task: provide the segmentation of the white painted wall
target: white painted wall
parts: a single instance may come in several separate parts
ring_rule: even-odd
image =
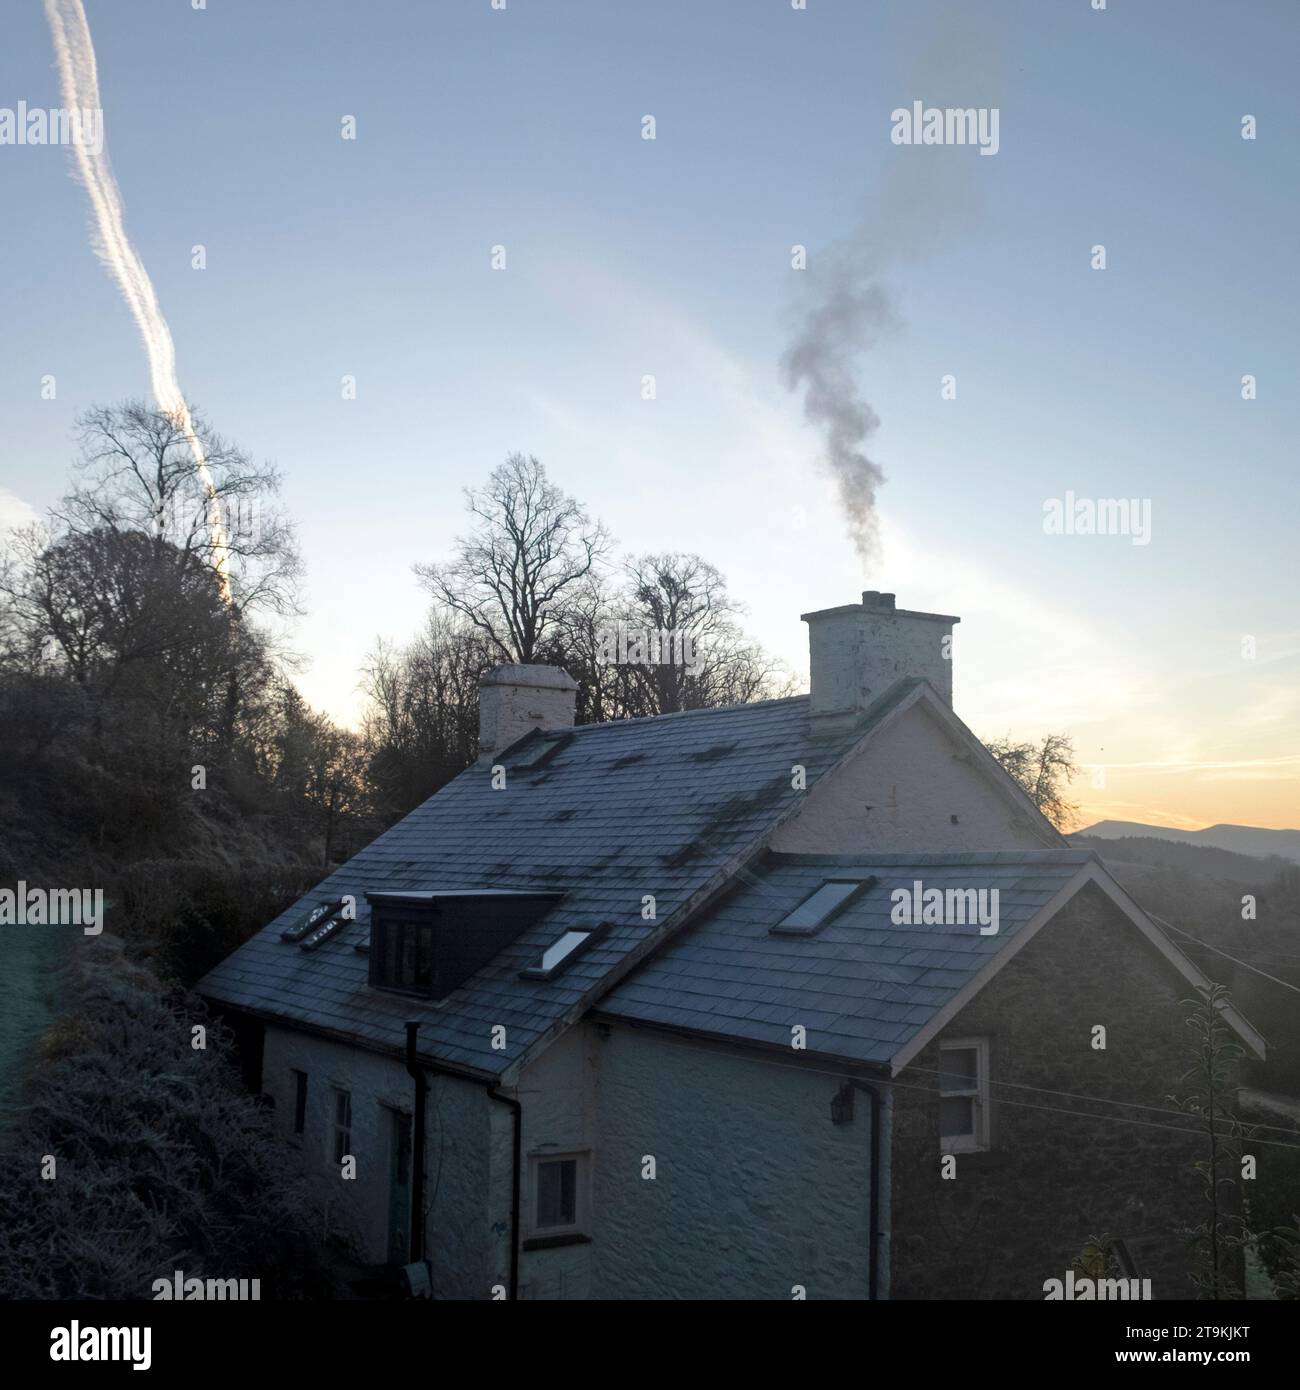
[[[521,1242],[537,1234],[533,1222],[534,1197],[531,1159],[547,1155],[586,1153],[589,1178],[593,1175],[599,1159],[596,1142],[598,1118],[596,1112],[599,1083],[596,1066],[599,1057],[594,1030],[584,1024],[569,1030],[523,1071],[516,1094],[523,1104],[523,1164],[521,1188]],[[523,1250],[520,1259],[520,1297],[534,1299],[579,1299],[602,1295],[591,1287],[593,1244],[574,1244],[542,1250]],[[591,1204],[593,1193],[590,1188],[585,1195],[588,1216],[599,1219]]]
[[[770,843],[776,851],[808,853],[869,853],[1015,850],[1041,848],[1060,843],[1050,831],[1016,809],[973,764],[971,752],[957,744],[920,703],[912,707],[876,734],[856,757],[812,788],[800,813],[776,832]]]
[[[329,1203],[329,1219],[353,1239],[363,1259],[382,1264],[388,1255],[390,1132],[387,1106],[413,1112],[414,1084],[401,1061],[268,1024],[264,1043],[262,1090],[275,1100],[276,1120],[284,1136],[300,1145],[304,1171],[311,1186]],[[500,1110],[508,1121],[508,1109],[490,1102],[482,1085],[430,1073],[426,1132],[426,1250],[433,1264],[435,1293],[440,1298],[490,1298],[492,1284],[508,1274],[508,1242],[491,1233],[502,1212],[493,1212],[490,1191],[490,1139]],[[352,1092],[352,1144],[357,1163],[356,1180],[343,1180],[333,1160],[333,1089],[336,1085]],[[305,1132],[300,1141],[293,1140],[295,1089],[292,1069],[304,1070],[309,1077]],[[508,1179],[503,1208],[509,1209]],[[510,1159],[507,1125],[506,1163]]]
[[[795,1285],[803,1285],[809,1298],[865,1299],[869,1288],[870,1109],[867,1097],[859,1094],[852,1123],[834,1126],[829,1109],[841,1078],[616,1024],[601,1038],[596,1024],[586,1024],[595,1065],[594,1240],[590,1250],[592,1295],[599,1298],[790,1299]],[[641,1176],[646,1156],[656,1159],[656,1178]]]
[[[829,1109],[839,1078],[666,1039],[647,1030],[587,1023],[574,1027],[525,1070],[514,1092],[523,1103],[521,1244],[534,1233],[530,1156],[580,1152],[589,1154],[588,1243],[520,1252],[520,1298],[789,1298],[794,1285],[803,1284],[809,1298],[866,1298],[868,1271],[870,1112],[867,1098],[859,1095],[853,1123],[835,1127]],[[390,1158],[387,1106],[411,1111],[414,1090],[401,1062],[274,1026],[267,1026],[262,1089],[275,1099],[277,1122],[292,1142],[295,1067],[309,1074],[306,1131],[299,1144],[307,1180],[329,1204],[330,1221],[351,1235],[363,1259],[381,1264],[386,1258]],[[512,1130],[509,1108],[490,1101],[482,1085],[431,1074],[426,1158],[430,1212],[426,1228],[436,1294],[441,1299],[488,1298],[508,1284]],[[350,1089],[357,1179],[345,1182],[333,1162],[333,1090],[335,1085]],[[647,1154],[659,1165],[653,1181],[641,1177]]]

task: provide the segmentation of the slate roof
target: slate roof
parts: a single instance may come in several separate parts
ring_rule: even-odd
[[[741,878],[740,887],[614,988],[597,1006],[600,1014],[789,1049],[794,1024],[807,1028],[807,1051],[872,1064],[886,1064],[1095,857],[1086,851],[1065,849],[990,853],[822,856],[769,853]],[[895,925],[891,920],[892,893],[919,881],[927,888],[999,890],[999,929],[996,935],[981,936],[978,925]],[[828,879],[872,876],[878,881],[834,916],[813,937],[771,935],[769,930]]]
[[[490,759],[481,760],[349,861],[205,976],[197,989],[218,1004],[383,1048],[400,1048],[405,1019],[421,1019],[421,1055],[488,1075],[498,1075],[603,982],[734,858],[758,849],[761,836],[805,794],[791,789],[793,764],[804,764],[809,787],[924,682],[904,680],[892,687],[855,726],[827,735],[810,732],[808,696],[580,727],[535,771],[508,772],[506,790],[491,789]],[[352,948],[370,934],[365,893],[522,889],[563,890],[566,896],[510,946],[439,1005],[373,989],[368,984],[368,959]],[[359,918],[311,952],[280,940],[280,931],[320,901],[353,894]],[[609,921],[611,929],[564,973],[548,981],[520,980],[519,973],[566,930]],[[657,898],[657,921],[641,920],[642,895]],[[490,1030],[504,1024],[508,1046],[493,1051]],[[512,754],[540,736],[536,732],[497,758],[509,769]]]

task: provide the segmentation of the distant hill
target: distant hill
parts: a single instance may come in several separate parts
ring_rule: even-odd
[[[1300,863],[1300,830],[1287,829],[1279,830],[1221,823],[1195,832],[1128,821],[1105,820],[1076,833],[1080,835],[1110,840],[1128,837],[1143,837],[1210,847],[1255,856],[1278,856]]]

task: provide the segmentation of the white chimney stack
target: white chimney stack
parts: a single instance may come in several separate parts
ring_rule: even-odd
[[[509,746],[536,727],[545,730],[571,729],[574,725],[577,684],[566,672],[554,666],[506,664],[496,667],[484,674],[479,683],[479,754],[496,753]]]
[[[894,594],[866,591],[860,603],[801,615],[809,626],[812,715],[847,720],[858,716],[900,679],[914,677],[925,678],[950,706],[952,702],[951,632],[959,617],[897,609]]]

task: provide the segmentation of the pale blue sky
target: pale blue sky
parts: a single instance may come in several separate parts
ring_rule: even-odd
[[[837,0],[652,3],[485,1],[208,0],[88,0],[113,163],[132,235],[172,326],[182,387],[223,432],[281,465],[308,562],[308,613],[292,637],[313,663],[301,682],[310,699],[344,719],[356,715],[356,670],[375,635],[408,636],[425,608],[410,565],[443,556],[462,523],[461,494],[514,448],[534,453],[632,549],[698,549],[751,605],[751,629],[796,669],[807,666],[801,611],[853,600],[864,586],[897,590],[900,604],[959,613],[956,708],[982,734],[1070,731],[1085,763],[1108,766],[1107,787],[1075,789],[1094,813],[1184,823],[1300,824],[1295,531],[1300,499],[1294,431],[1299,7],[1291,3],[1127,0],[948,5]],[[121,297],[89,250],[85,199],[61,150],[1,147],[0,521],[45,509],[66,486],[72,418],[87,405],[147,394],[146,360]],[[793,242],[817,257],[866,219],[890,229],[881,264],[902,325],[858,364],[862,389],[880,416],[882,558],[865,574],[846,536],[816,437],[780,380],[779,361],[812,279],[789,268]],[[891,146],[890,111],[913,102],[999,106],[999,154]],[[38,4],[6,7],[0,107],[58,104],[50,35]],[[1150,498],[1153,541],[1043,535],[1042,504],[1065,493]],[[924,206],[896,194],[938,157],[956,174]],[[1240,376],[1258,375],[1259,400],[1241,401]],[[1107,245],[1108,270],[1090,270],[1089,247]],[[494,243],[508,247],[508,271],[488,267]],[[342,374],[358,377],[358,400],[340,400]],[[642,374],[657,375],[658,400],[640,399]],[[1258,118],[1259,139],[1240,140],[1242,114]],[[342,115],[357,116],[358,140],[339,139]],[[939,399],[943,374],[957,376],[957,401]],[[208,269],[190,269],[192,244],[207,246]],[[1244,634],[1258,638],[1256,662],[1239,658]],[[39,399],[45,373],[58,378],[57,400]],[[639,138],[644,114],[656,116],[658,140]]]

